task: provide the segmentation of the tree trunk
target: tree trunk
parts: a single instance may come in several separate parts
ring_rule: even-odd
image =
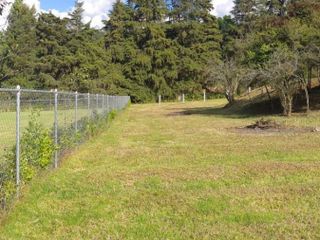
[[[310,109],[310,100],[309,93],[307,87],[304,88],[306,100],[306,112],[309,113]]]
[[[311,90],[312,88],[312,69],[311,65],[308,69],[308,89]]]
[[[234,97],[234,93],[233,95],[232,91],[227,90],[225,94],[226,97],[229,103],[230,104],[231,104],[235,101]]]
[[[265,87],[270,103],[272,113],[274,110],[274,108],[271,96],[267,86],[266,84]]]
[[[288,97],[287,102],[288,105],[286,106],[288,107],[287,111],[287,115],[289,118],[292,114],[292,105],[293,99],[290,95],[290,97]]]
[[[283,106],[283,115],[286,116],[287,116],[288,112],[287,109],[288,111],[287,99],[285,95],[283,95],[280,97],[282,108]]]

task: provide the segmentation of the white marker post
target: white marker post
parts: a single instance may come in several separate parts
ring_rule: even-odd
[[[205,103],[206,101],[206,90],[204,88],[203,93],[203,97]]]
[[[161,95],[160,94],[158,97],[158,102],[160,106],[162,99]]]

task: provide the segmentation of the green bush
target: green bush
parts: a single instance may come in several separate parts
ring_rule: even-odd
[[[46,130],[39,122],[39,113],[33,112],[27,128],[23,133],[20,143],[20,171],[22,184],[29,181],[41,170],[44,169],[52,163],[53,154],[56,149],[50,130]],[[0,170],[0,201],[3,208],[9,200],[10,201],[16,192],[16,187],[15,183],[16,175],[15,169],[16,167],[15,163],[16,155],[16,147],[7,153],[1,161]]]
[[[28,126],[24,132],[21,139],[21,151],[20,155],[21,169],[21,177],[23,181],[30,181],[39,170],[45,168],[52,162],[53,154],[56,148],[53,141],[50,131],[45,129],[38,121],[40,114],[38,113],[32,113]]]

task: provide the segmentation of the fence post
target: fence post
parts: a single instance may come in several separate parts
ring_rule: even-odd
[[[55,148],[54,164],[54,168],[57,168],[58,166],[58,148],[57,150],[58,144],[58,91],[59,90],[55,89],[54,94],[54,138]]]
[[[204,102],[206,102],[206,90],[205,89],[203,90]]]
[[[159,106],[161,104],[162,100],[162,96],[160,95],[158,96],[158,100]]]
[[[96,109],[98,115],[99,112],[99,94],[96,94]]]
[[[185,94],[182,94],[182,102],[185,103]]]
[[[16,98],[16,184],[18,188],[20,184],[20,109],[20,105],[21,89],[19,85],[18,85],[16,89],[17,89]]]
[[[106,95],[106,107],[107,115],[109,112],[109,97],[110,96]]]
[[[90,93],[87,94],[88,104],[87,102],[88,106],[88,118],[90,118],[90,114],[91,116],[90,111]]]
[[[78,93],[76,90],[75,95],[75,133],[77,133],[78,129]]]
[[[105,111],[106,113],[105,108],[105,95],[104,94],[100,96],[102,96],[102,114],[105,115]]]

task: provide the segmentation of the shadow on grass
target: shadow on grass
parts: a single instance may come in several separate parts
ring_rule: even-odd
[[[282,115],[282,107],[279,98],[273,97],[272,101],[265,95],[261,96],[261,95],[251,100],[247,99],[237,100],[235,103],[231,105],[229,104],[225,106],[205,107],[193,108],[177,109],[177,112],[169,115],[202,115],[213,116],[238,119],[261,117],[275,115]],[[304,92],[300,91],[294,98],[293,103],[294,107],[293,111],[296,113],[302,114],[306,112],[306,106]],[[310,110],[315,111],[320,110],[320,87],[312,89],[310,93]]]
[[[189,108],[179,109],[181,110],[170,114],[170,116],[181,115],[199,115],[214,116],[228,118],[233,118],[238,119],[249,118],[260,117],[264,116],[269,115],[281,114],[281,106],[278,100],[273,101],[272,106],[269,101],[253,102],[249,102],[245,100],[240,100],[231,105],[222,106],[214,107],[207,107]]]

